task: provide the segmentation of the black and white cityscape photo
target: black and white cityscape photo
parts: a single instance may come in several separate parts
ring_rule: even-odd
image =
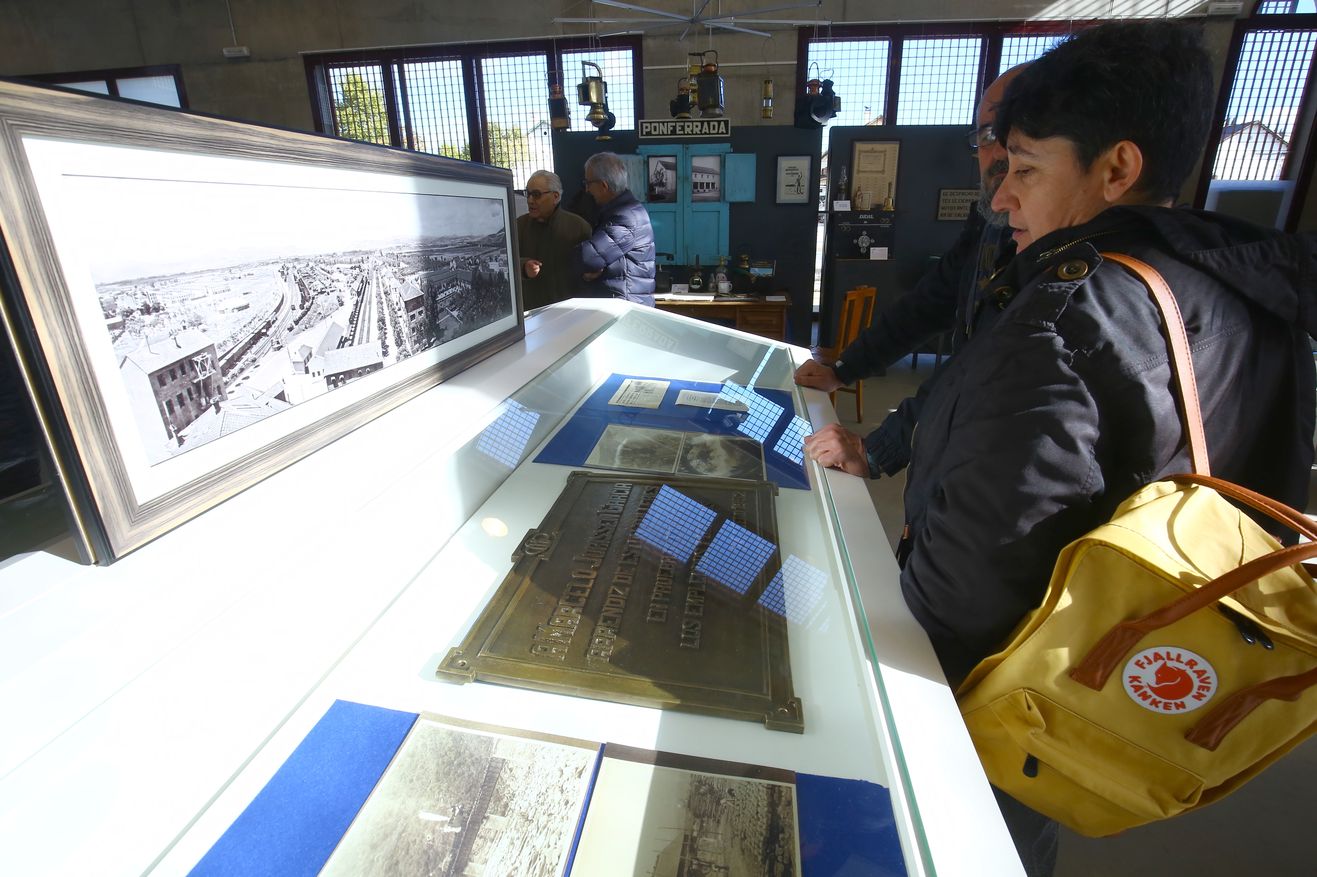
[[[92,179],[80,181],[86,203],[105,205],[111,240],[93,248],[90,266],[104,322],[148,463],[152,465],[210,442],[509,317],[514,307],[504,204],[495,198],[158,180]],[[150,215],[134,216],[130,203],[141,199],[145,188],[155,208]]]
[[[564,871],[596,758],[596,749],[526,738],[474,732],[421,718],[319,874],[364,877],[371,875],[433,875],[437,877],[560,877]]]
[[[801,872],[794,788],[791,784],[641,763],[608,756],[605,752],[572,868],[572,877],[799,877]]]

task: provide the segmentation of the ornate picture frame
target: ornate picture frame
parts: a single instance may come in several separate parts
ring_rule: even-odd
[[[55,89],[0,81],[0,231],[3,235],[3,316],[71,508],[74,534],[87,560],[109,563],[524,336],[509,171],[464,162]]]

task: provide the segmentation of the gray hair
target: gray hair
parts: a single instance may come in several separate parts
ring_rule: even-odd
[[[629,190],[629,180],[626,164],[618,155],[610,152],[602,152],[591,156],[585,163],[585,171],[587,176],[593,174],[595,178],[607,185],[611,192],[618,194]]]
[[[548,170],[540,169],[531,174],[527,181],[527,187],[529,187],[531,182],[536,178],[540,178],[546,181],[546,186],[549,191],[555,192],[561,194],[563,191],[563,186],[560,177],[555,173]]]

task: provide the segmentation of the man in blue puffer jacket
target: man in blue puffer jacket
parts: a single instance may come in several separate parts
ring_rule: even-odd
[[[654,235],[647,211],[629,190],[626,166],[616,154],[606,152],[593,155],[585,162],[585,187],[600,208],[592,237],[580,244],[579,252],[585,280],[590,284],[586,293],[596,297],[618,297],[652,307],[656,273]]]

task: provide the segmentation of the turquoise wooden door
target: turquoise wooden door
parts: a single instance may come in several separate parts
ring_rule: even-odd
[[[637,151],[645,170],[645,187],[633,190],[645,204],[654,228],[657,252],[673,253],[673,262],[682,265],[693,265],[697,255],[702,266],[716,266],[719,256],[728,257],[729,223],[728,200],[753,200],[754,154],[732,155],[730,144],[672,144],[640,146]]]

